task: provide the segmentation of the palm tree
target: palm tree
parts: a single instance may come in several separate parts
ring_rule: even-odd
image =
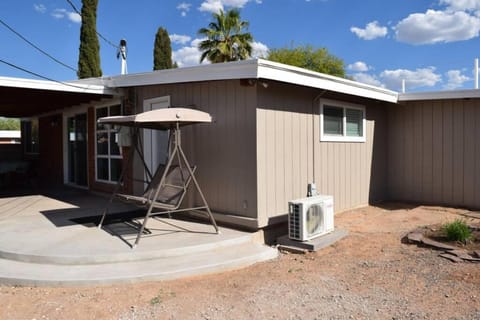
[[[240,20],[240,13],[238,9],[232,9],[225,12],[221,10],[217,13],[213,13],[214,21],[209,23],[209,28],[202,28],[197,32],[207,38],[199,44],[199,48],[202,53],[200,60],[201,63],[206,58],[213,63],[227,62],[247,59],[251,56],[252,48],[251,43],[253,39],[252,35],[247,32],[242,32],[248,28],[249,22]]]

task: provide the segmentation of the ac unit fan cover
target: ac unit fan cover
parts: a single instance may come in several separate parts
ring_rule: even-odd
[[[308,232],[309,235],[315,234],[322,231],[324,228],[324,215],[321,204],[314,204],[308,209],[306,219],[306,228]]]

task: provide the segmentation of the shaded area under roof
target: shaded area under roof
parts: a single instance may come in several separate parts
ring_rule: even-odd
[[[4,78],[0,78],[0,116],[5,117],[28,117],[47,113],[53,111],[73,106],[111,98],[114,96],[113,91],[100,87],[93,87],[79,83],[75,85],[68,85],[47,81],[42,81],[26,79]]]

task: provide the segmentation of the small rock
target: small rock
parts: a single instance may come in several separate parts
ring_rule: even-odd
[[[422,242],[423,236],[423,234],[419,232],[412,232],[407,235],[407,236],[408,241],[411,243],[418,243]]]
[[[453,262],[458,263],[463,262],[463,259],[460,258],[454,255],[452,255],[448,253],[441,253],[439,256],[447,259]]]

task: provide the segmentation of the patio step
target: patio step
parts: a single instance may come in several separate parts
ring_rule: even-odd
[[[20,261],[0,258],[0,283],[4,285],[35,286],[66,286],[89,285],[103,285],[117,283],[128,283],[140,281],[168,280],[182,277],[212,273],[245,267],[258,262],[275,258],[278,254],[277,250],[255,242],[249,241],[219,247],[197,252],[190,252],[179,255],[158,257],[141,260],[104,263],[96,263],[73,265],[59,264],[43,262],[39,263]]]
[[[85,230],[83,233],[77,234],[75,238],[70,237],[66,239],[58,236],[50,242],[44,237],[42,241],[47,243],[39,247],[29,246],[22,242],[18,241],[16,246],[11,243],[7,245],[0,244],[0,259],[11,260],[22,262],[41,264],[75,265],[104,264],[112,263],[131,262],[173,257],[210,251],[215,249],[229,247],[254,241],[254,234],[246,233],[242,234],[234,233],[229,235],[229,230],[223,229],[224,236],[216,238],[212,233],[211,237],[208,242],[203,242],[198,239],[199,235],[193,234],[184,235],[179,241],[183,244],[177,246],[173,245],[169,246],[167,241],[174,242],[169,239],[164,241],[155,247],[149,246],[143,246],[143,242],[135,249],[131,249],[128,245],[124,244],[116,250],[113,250],[111,246],[102,247],[106,243],[96,244],[88,241],[88,239],[97,240],[90,236],[90,232],[105,233],[101,230]],[[122,242],[116,238],[112,238],[113,241],[122,244]],[[134,238],[128,240],[131,246],[134,242]]]

